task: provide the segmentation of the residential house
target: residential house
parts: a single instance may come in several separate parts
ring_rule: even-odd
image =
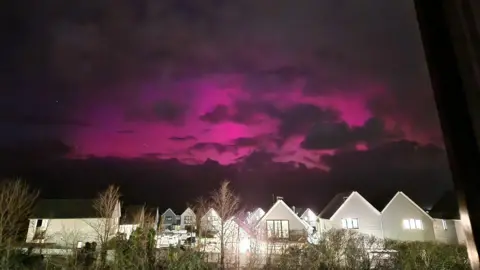
[[[311,226],[317,230],[317,225],[318,227],[317,220],[317,215],[309,208],[307,208],[300,217],[302,219]]]
[[[356,191],[337,194],[322,211],[319,216],[319,231],[323,232],[333,228],[340,229],[351,229],[361,233],[370,235],[382,238],[383,236],[381,217],[381,213]]]
[[[382,216],[382,225],[385,239],[389,239],[405,241],[435,241],[435,235],[433,226],[434,220],[429,214],[402,192],[397,192],[395,196],[390,201],[381,212]]]
[[[162,221],[162,229],[164,229],[173,230],[174,228],[177,224],[177,216],[174,211],[170,208],[169,208],[161,215]]]
[[[196,226],[196,216],[194,212],[191,208],[188,207],[180,216],[180,225],[181,229],[191,230],[195,230]]]
[[[241,253],[245,253],[249,252],[253,247],[254,249],[253,242],[254,240],[252,232],[246,224],[237,217],[232,217],[226,221],[224,225],[224,237],[225,247],[227,251],[234,254]]]
[[[205,214],[205,215],[201,217],[201,222],[200,220],[201,225],[201,229],[203,233],[211,234],[215,234],[221,231],[221,219],[217,212],[212,208],[210,208]]]
[[[123,208],[125,209],[120,220],[119,233],[124,234],[126,239],[129,239],[132,232],[136,230],[140,226],[144,225],[156,230],[158,225],[159,219],[159,215],[158,208],[148,208],[143,205],[133,205]]]
[[[261,231],[264,238],[270,242],[306,242],[309,236],[312,232],[312,227],[300,218],[284,201],[282,197],[278,197],[276,202],[259,221],[255,227],[256,229]]]
[[[114,211],[107,216],[102,216],[101,213],[94,208],[94,200],[50,199],[41,199],[36,204],[29,219],[29,226],[26,239],[27,243],[36,243],[53,244],[57,246],[73,247],[71,246],[81,247],[87,242],[96,242],[100,244],[99,237],[104,236],[103,232],[108,232],[109,237],[114,237],[118,231],[121,209],[120,202],[117,202]],[[99,235],[100,231],[103,235]]]
[[[450,191],[445,193],[434,205],[428,213],[433,219],[433,225],[435,236],[436,241],[445,243],[450,244],[463,244],[465,240],[463,228],[462,224],[460,220],[459,209],[456,196],[454,192]]]
[[[263,215],[265,215],[265,211],[262,208],[258,207],[260,208],[256,208],[253,212],[249,213],[246,219],[246,224],[250,225],[250,226],[255,224],[260,220]]]

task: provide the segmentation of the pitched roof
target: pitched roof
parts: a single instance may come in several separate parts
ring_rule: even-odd
[[[460,219],[459,208],[456,193],[452,190],[453,191],[448,191],[442,195],[442,196],[433,206],[429,213],[431,217],[439,219]]]
[[[182,212],[181,216],[186,214],[190,214],[195,216],[195,212],[189,207],[187,207],[183,213]]]
[[[174,211],[170,208],[169,208],[160,216],[163,216],[167,214],[167,212],[170,212],[174,215],[176,215]]]
[[[421,212],[426,216],[431,219],[433,218],[422,208],[411,199],[404,193],[400,191],[396,193],[396,194],[385,207],[381,212],[383,215],[383,213],[388,207],[397,197],[401,196],[405,198],[408,201]]]
[[[288,212],[302,224],[306,228],[311,227],[311,226],[299,217],[283,200],[284,199],[278,199],[276,203],[259,219],[256,225],[257,226],[259,226],[269,215],[277,206],[282,206],[286,208]]]
[[[33,209],[31,217],[34,218],[57,219],[89,218],[99,217],[98,212],[94,207],[94,199],[40,199],[36,204]]]
[[[346,200],[353,192],[354,191],[348,191],[350,192],[345,192],[337,194],[327,205],[324,209],[320,212],[319,217],[323,219],[330,219],[338,210],[343,204]]]
[[[309,213],[314,214],[312,215],[316,216],[314,212],[309,208],[305,208],[307,209],[299,216],[303,218],[304,217],[307,215],[309,215]]]

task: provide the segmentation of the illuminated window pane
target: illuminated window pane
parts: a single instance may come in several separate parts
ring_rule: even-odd
[[[347,229],[358,229],[358,218],[345,218],[347,219],[342,219],[342,228]]]
[[[416,228],[417,229],[421,229],[419,230],[423,229],[423,225],[421,220],[415,220]]]
[[[358,219],[356,218],[354,219],[352,219],[352,228],[357,229],[358,229]]]
[[[415,229],[416,228],[415,224],[415,220],[414,219],[410,219],[409,221],[410,223],[410,227],[411,229]]]
[[[409,220],[403,220],[403,225],[404,229],[410,229],[410,224]]]

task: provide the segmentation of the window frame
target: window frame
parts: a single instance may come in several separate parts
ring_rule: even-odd
[[[266,220],[266,227],[267,237],[270,239],[289,239],[290,237],[290,227],[289,220],[285,219],[273,219],[269,220]],[[285,226],[286,224],[286,229],[284,228]]]
[[[359,228],[359,218],[342,218],[341,221],[343,230],[344,229],[353,229],[358,230]]]
[[[402,220],[402,226],[404,230],[410,230],[408,231],[415,230],[424,230],[423,220],[422,219],[408,218]]]

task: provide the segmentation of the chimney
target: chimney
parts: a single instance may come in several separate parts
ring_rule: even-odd
[[[277,196],[276,199],[277,201],[282,200],[283,200],[283,197],[279,196]]]
[[[296,211],[296,210],[295,206],[292,206],[292,209],[295,214],[297,214]]]

